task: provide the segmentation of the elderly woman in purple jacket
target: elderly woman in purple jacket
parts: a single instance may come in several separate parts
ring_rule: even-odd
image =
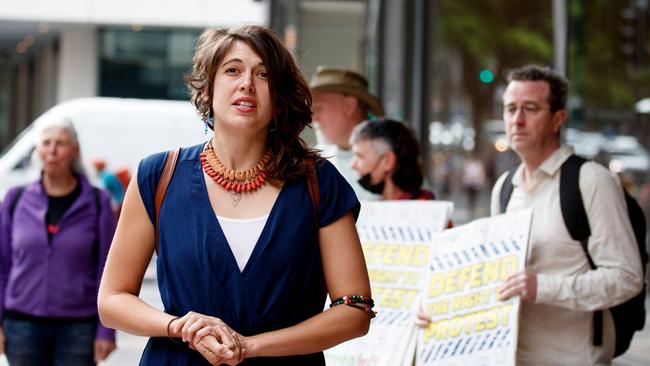
[[[91,186],[84,174],[80,164],[80,152],[75,130],[70,122],[63,120],[43,126],[35,152],[42,165],[42,174],[40,179],[28,185],[11,189],[7,194],[0,209],[0,316],[2,323],[0,330],[0,351],[5,351],[11,366],[32,365],[92,365],[108,356],[115,348],[114,330],[104,328],[98,319],[96,302],[98,285],[115,227],[115,221],[107,193]]]

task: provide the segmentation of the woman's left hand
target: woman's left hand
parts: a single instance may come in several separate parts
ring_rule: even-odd
[[[224,322],[221,319],[194,312],[188,312],[186,315],[173,322],[170,329],[173,334],[180,334],[184,342],[188,342],[190,347],[198,351],[209,361],[213,364],[212,358],[219,359],[221,363],[226,363],[230,365],[235,365],[243,360],[244,354],[237,333]]]
[[[240,348],[238,353],[236,348],[231,346],[226,346],[227,343],[232,342],[232,339],[225,341],[223,337],[211,335],[206,335],[198,336],[194,339],[201,339],[195,342],[195,349],[211,364],[216,366],[224,364],[231,365],[236,365],[243,361],[245,357],[245,349]],[[237,334],[233,332],[230,337],[237,338]],[[200,332],[207,330],[208,328],[203,328]]]
[[[111,353],[116,349],[116,344],[114,340],[97,339],[94,343],[94,359],[95,363],[105,360],[109,355]]]

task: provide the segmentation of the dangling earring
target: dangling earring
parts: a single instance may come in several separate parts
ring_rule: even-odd
[[[269,132],[272,133],[276,132],[276,127],[275,129],[276,123],[274,119],[269,126]]]
[[[206,136],[208,132],[208,128],[213,129],[214,123],[214,118],[210,117],[210,110],[209,110],[205,112],[203,121],[204,125],[204,133]]]

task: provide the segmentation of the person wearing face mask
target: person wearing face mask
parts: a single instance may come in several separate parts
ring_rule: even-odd
[[[419,161],[419,150],[418,143],[410,129],[402,122],[386,118],[380,118],[375,121],[366,121],[356,126],[352,132],[350,141],[354,155],[351,166],[360,176],[358,183],[369,192],[380,195],[385,200],[433,200],[436,196],[430,191],[422,188],[423,176]]]

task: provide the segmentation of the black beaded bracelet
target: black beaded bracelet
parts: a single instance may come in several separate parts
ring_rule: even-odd
[[[176,338],[172,337],[170,331],[170,327],[173,321],[174,321],[181,318],[179,317],[173,317],[168,323],[166,329],[168,338],[174,342],[175,343],[182,343],[182,342],[177,340]]]
[[[360,303],[365,304],[371,307],[374,307],[374,302],[371,297],[362,295],[351,295],[347,296],[344,296],[334,300],[331,302],[330,307],[342,304],[353,304]]]
[[[330,307],[339,305],[344,304],[348,306],[356,308],[365,312],[369,314],[373,319],[376,315],[376,312],[371,309],[374,307],[374,302],[371,297],[363,295],[350,295],[348,296],[344,296],[336,299],[331,302]]]

